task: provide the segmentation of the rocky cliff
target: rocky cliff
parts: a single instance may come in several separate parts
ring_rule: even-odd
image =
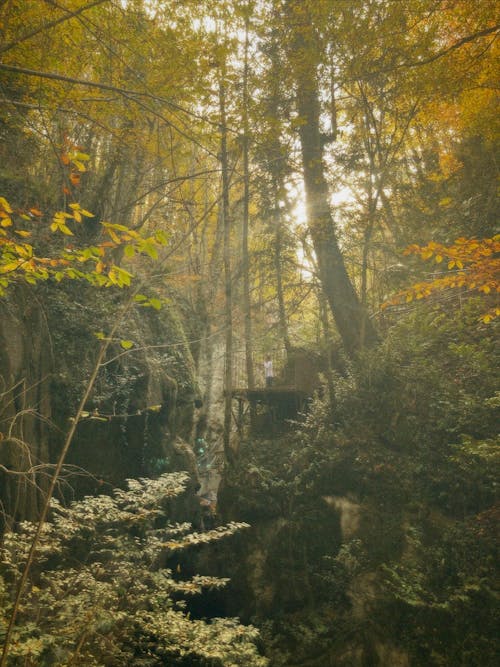
[[[18,520],[35,516],[64,437],[94,366],[101,337],[106,336],[123,304],[125,296],[121,291],[97,291],[79,283],[18,289],[0,301],[0,494],[4,515]],[[138,307],[130,311],[110,346],[68,456],[59,491],[67,495],[96,492],[122,484],[127,477],[153,476],[167,470],[189,469],[196,477],[196,464],[188,442],[191,432],[194,403],[198,395],[191,356],[182,325],[172,305],[165,304],[159,311]],[[126,339],[126,350],[120,343]]]

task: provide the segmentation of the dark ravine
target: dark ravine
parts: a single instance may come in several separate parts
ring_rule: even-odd
[[[494,592],[488,583],[494,570],[494,473],[487,459],[459,452],[455,443],[461,432],[472,443],[489,437],[494,409],[495,372],[473,373],[485,355],[492,355],[493,338],[467,342],[468,359],[462,358],[454,323],[443,323],[431,343],[442,352],[432,360],[423,314],[418,322],[402,323],[385,346],[367,353],[360,364],[344,368],[316,398],[304,420],[284,423],[271,438],[245,432],[240,442],[238,459],[224,471],[218,491],[218,522],[247,521],[252,528],[208,547],[192,549],[164,564],[183,577],[199,572],[231,578],[226,588],[187,601],[192,618],[235,617],[261,628],[261,648],[274,667],[454,667],[458,664],[491,667],[495,666]],[[191,356],[181,322],[172,306],[158,312],[144,310],[130,318],[120,336],[135,343],[130,352],[114,343],[76,435],[59,491],[68,498],[104,492],[131,477],[154,477],[163,471],[188,470],[191,480],[186,492],[174,503],[172,518],[201,527],[197,462],[192,448],[194,408],[200,404]],[[55,293],[29,289],[2,303],[0,360],[4,385],[2,396],[2,465],[15,473],[53,460],[94,360],[97,333],[107,331],[110,315],[121,304],[121,293],[97,293],[66,285]],[[25,477],[1,472],[1,499],[7,516],[17,520],[36,516],[45,476]],[[447,379],[452,368],[460,368],[453,383]],[[462,386],[461,373],[470,379]],[[29,304],[23,311],[16,304]]]
[[[56,289],[27,289],[0,303],[0,376],[2,380],[1,408],[3,441],[0,464],[17,475],[1,472],[1,499],[6,515],[18,520],[35,517],[50,468],[43,468],[54,460],[92,368],[98,345],[96,334],[109,329],[123,297],[121,293],[97,292],[70,284]],[[69,454],[60,488],[63,494],[80,496],[85,493],[100,493],[123,483],[129,477],[154,476],[164,471],[187,470],[192,473],[194,486],[199,485],[193,452],[188,444],[192,429],[194,404],[198,394],[190,351],[181,324],[172,306],[165,306],[159,313],[142,309],[131,316],[120,332],[120,337],[134,342],[133,349],[123,350],[118,340],[111,344],[106,363],[100,374]],[[34,468],[39,472],[18,475]]]

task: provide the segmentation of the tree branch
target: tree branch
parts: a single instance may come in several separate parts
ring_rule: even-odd
[[[63,16],[50,22],[44,24],[9,43],[0,47],[0,54],[6,52],[38,34],[81,14],[85,11],[110,0],[92,0],[94,1],[74,11],[66,10],[66,14]]]
[[[391,71],[404,68],[413,68],[429,64],[441,58],[458,49],[464,45],[482,37],[497,33],[500,29],[500,24],[496,24],[495,26],[478,31],[459,40],[448,47],[426,58],[411,62],[404,62],[389,68],[379,70],[375,73]]]

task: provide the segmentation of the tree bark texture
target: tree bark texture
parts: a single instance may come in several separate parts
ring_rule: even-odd
[[[320,280],[346,351],[352,356],[362,347],[362,332],[365,325],[364,341],[368,346],[377,340],[376,332],[371,322],[364,317],[364,310],[348,274],[339,245],[334,222],[330,208],[328,185],[325,176],[325,167],[323,159],[323,144],[320,126],[320,107],[317,76],[318,53],[317,42],[306,7],[295,0],[290,0],[288,4],[292,32],[291,49],[291,60],[296,88],[296,104],[300,119],[299,132],[302,155],[308,225],[317,258]]]
[[[245,43],[243,89],[243,111],[242,115],[243,129],[243,181],[244,185],[243,204],[242,241],[243,300],[244,320],[245,349],[247,384],[250,389],[255,388],[255,383],[253,359],[253,345],[249,265],[249,249],[248,245],[249,229],[250,176],[249,165],[249,128],[248,107],[249,103],[248,90],[249,66],[248,58],[249,42],[249,21],[247,17],[245,25]]]
[[[224,67],[221,73],[219,88],[221,148],[222,197],[221,204],[223,223],[223,253],[225,296],[225,356],[224,379],[224,419],[223,442],[226,462],[231,463],[234,458],[234,453],[231,448],[232,391],[233,353],[232,295],[231,241],[231,227],[229,197],[229,177],[227,139],[226,108],[226,97],[224,77]]]

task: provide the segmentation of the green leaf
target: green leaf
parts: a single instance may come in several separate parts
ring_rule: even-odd
[[[144,253],[148,255],[153,259],[158,259],[158,252],[154,240],[150,239],[145,239],[141,245],[140,250]]]
[[[155,232],[155,240],[161,245],[166,245],[168,241],[167,235],[162,230],[158,230],[160,231]]]

